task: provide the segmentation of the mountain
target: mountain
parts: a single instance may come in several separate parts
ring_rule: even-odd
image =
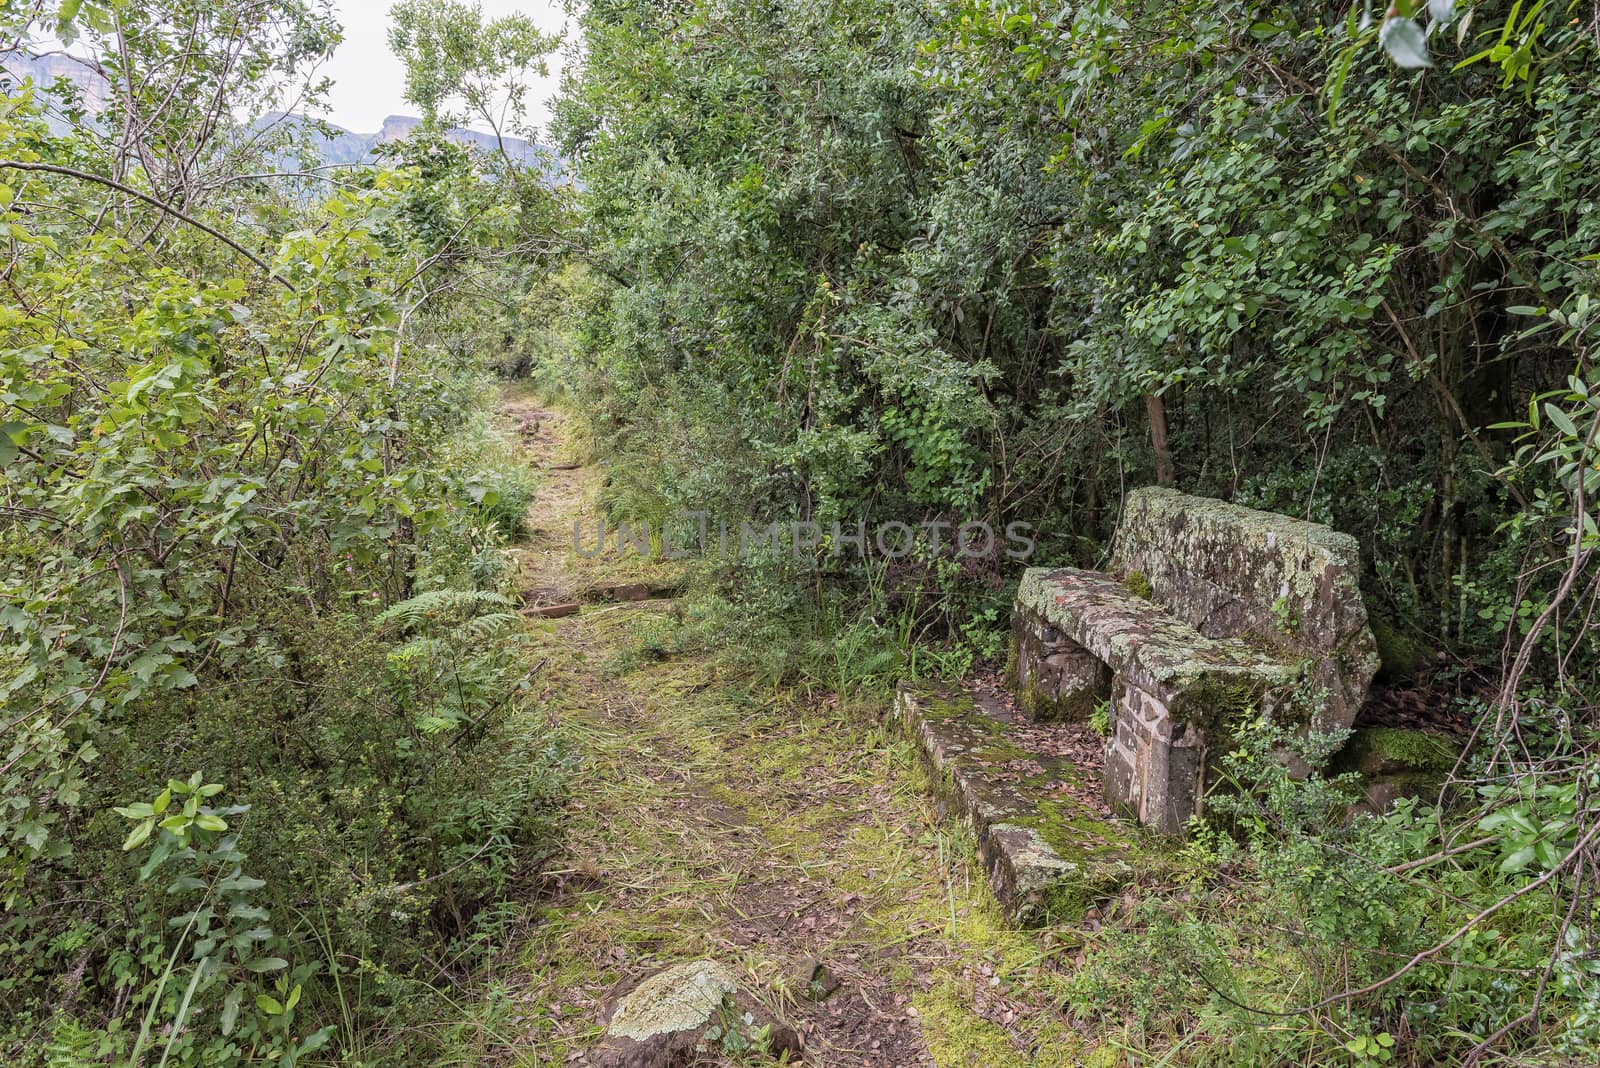
[[[256,120],[255,127],[285,123],[305,126],[312,150],[323,164],[362,164],[376,161],[378,145],[406,139],[422,126],[422,119],[413,116],[391,115],[385,118],[380,129],[372,134],[352,132],[331,123],[324,123],[325,130],[311,130],[312,120],[296,114],[277,114]],[[507,136],[503,138],[504,151],[513,162],[555,175],[561,171],[559,158],[552,148],[525,139]],[[490,152],[498,151],[502,142],[492,134],[453,126],[445,131],[445,136],[451,141]]]
[[[90,122],[105,110],[110,89],[106,79],[88,65],[62,52],[43,56],[31,56],[18,53],[0,57],[0,91],[6,92],[30,77],[36,85],[47,88],[64,78],[76,89]],[[374,162],[378,145],[407,138],[423,124],[419,117],[390,114],[376,133],[356,133],[326,122],[321,129],[305,129],[315,160],[327,165],[356,165]],[[503,138],[505,152],[514,162],[540,171],[554,181],[559,181],[564,171],[559,155],[549,147],[521,138]],[[455,142],[488,151],[497,151],[501,145],[494,135],[464,128],[449,128],[445,136]],[[283,125],[311,127],[314,121],[302,115],[278,113],[256,119],[251,125],[256,130]],[[59,102],[47,106],[46,119],[55,133],[64,132],[71,124]],[[288,165],[287,157],[280,155],[280,165]]]
[[[110,85],[99,73],[83,62],[63,53],[55,53],[37,57],[19,53],[0,56],[0,89],[8,93],[25,78],[31,78],[38,86],[48,88],[63,79],[72,84],[80,94],[84,109],[90,116],[99,114],[105,107]],[[48,116],[52,126],[58,132],[68,124],[56,113]]]

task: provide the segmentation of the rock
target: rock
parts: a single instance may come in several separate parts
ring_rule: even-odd
[[[1369,624],[1374,636],[1380,661],[1377,679],[1390,683],[1410,678],[1424,671],[1433,663],[1437,650],[1413,635],[1408,627],[1376,614],[1369,614]]]
[[[645,583],[625,583],[596,586],[591,592],[591,597],[595,599],[621,602],[646,600],[651,596],[649,588]]]
[[[773,1015],[744,989],[730,969],[715,961],[703,960],[676,965],[651,975],[614,1002],[605,1039],[591,1059],[596,1068],[689,1068],[718,1052],[736,1053],[765,1052],[775,1058],[784,1053],[798,1054],[801,1042],[795,1030]]]
[[[1356,730],[1344,747],[1333,759],[1330,769],[1336,772],[1358,771],[1367,782],[1366,796],[1356,810],[1380,815],[1389,810],[1397,798],[1410,797],[1431,802],[1461,754],[1464,739],[1421,731],[1390,727],[1364,727]]]
[[[1226,737],[1233,720],[1254,708],[1273,709],[1293,699],[1300,666],[1236,637],[1210,637],[1154,601],[1133,594],[1111,575],[1075,569],[1029,568],[1020,582],[1013,619],[1016,683],[1019,702],[1037,718],[1088,719],[1097,705],[1105,704],[1111,737],[1107,752],[1103,794],[1112,805],[1165,833],[1179,834],[1200,808],[1209,743]],[[1056,635],[1055,643],[1045,641],[1045,632]]]
[[[1451,770],[1458,761],[1462,748],[1462,739],[1422,731],[1392,727],[1365,727],[1356,730],[1335,759],[1335,767],[1341,770],[1355,770],[1370,778],[1413,772],[1445,773]]]
[[[544,618],[561,618],[575,614],[580,610],[580,606],[577,602],[539,606],[528,609],[530,614]]]
[[[805,957],[791,971],[788,978],[788,987],[798,999],[815,1002],[824,1001],[841,987],[840,981],[824,962],[814,957]]]

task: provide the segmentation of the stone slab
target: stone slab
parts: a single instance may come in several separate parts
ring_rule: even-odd
[[[582,606],[575,602],[535,606],[525,609],[526,614],[544,618],[562,618],[577,614]]]
[[[1081,783],[1082,773],[1060,757],[1028,748],[1019,724],[1012,724],[1008,710],[990,698],[958,688],[901,683],[896,696],[897,713],[929,766],[948,812],[966,823],[977,839],[979,856],[989,873],[994,891],[1009,920],[1026,926],[1076,921],[1095,900],[1111,895],[1132,879],[1133,828],[1107,817],[1061,788]]]
[[[1087,570],[1030,568],[1023,574],[1016,607],[1090,652],[1116,673],[1135,677],[1141,687],[1156,694],[1178,714],[1187,694],[1248,694],[1261,697],[1294,684],[1299,667],[1237,638],[1210,638],[1157,603],[1133,593],[1112,576]]]

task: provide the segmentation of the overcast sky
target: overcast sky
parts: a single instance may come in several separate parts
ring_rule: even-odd
[[[332,107],[328,120],[354,132],[370,133],[378,130],[386,116],[393,114],[415,114],[418,110],[404,101],[404,68],[388,47],[389,10],[395,0],[335,0],[337,15],[344,28],[345,39],[323,71],[336,82],[328,100]],[[491,18],[519,11],[529,15],[545,32],[561,32],[566,19],[559,2],[531,2],[527,0],[478,0],[485,17]],[[530,118],[543,130],[549,119],[548,99],[557,92],[560,54],[550,56],[550,77],[530,88]]]

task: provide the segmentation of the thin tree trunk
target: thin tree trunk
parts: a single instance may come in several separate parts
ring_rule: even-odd
[[[1152,447],[1155,457],[1157,483],[1162,486],[1169,487],[1175,485],[1175,472],[1167,438],[1167,424],[1164,402],[1160,396],[1155,394],[1148,394],[1145,398]]]

